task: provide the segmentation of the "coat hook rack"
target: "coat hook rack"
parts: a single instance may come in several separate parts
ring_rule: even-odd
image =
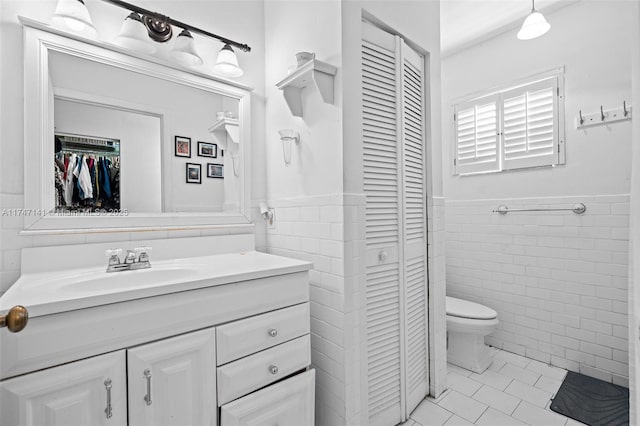
[[[605,110],[601,104],[599,112],[587,114],[583,114],[581,108],[576,117],[576,127],[577,129],[599,125],[608,124],[619,121],[628,120],[632,118],[632,109],[631,105],[627,105],[625,100],[621,107]]]

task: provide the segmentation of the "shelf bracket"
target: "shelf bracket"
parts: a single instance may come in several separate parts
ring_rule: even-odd
[[[303,108],[302,95],[305,88],[310,87],[316,87],[320,94],[324,102],[332,104],[334,101],[334,78],[338,69],[334,66],[319,60],[313,59],[301,66],[288,76],[275,85],[282,91],[286,102],[292,114],[297,117],[303,117]]]

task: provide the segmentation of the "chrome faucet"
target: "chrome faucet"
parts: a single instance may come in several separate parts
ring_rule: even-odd
[[[120,256],[122,253],[123,249],[108,249],[105,253],[108,258],[108,264],[106,272],[115,272],[127,270],[133,270],[150,268],[151,266],[148,253],[151,251],[151,247],[142,246],[144,247],[137,247],[132,250],[127,250],[127,254],[121,263]]]

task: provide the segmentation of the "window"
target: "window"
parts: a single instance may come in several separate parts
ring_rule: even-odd
[[[525,83],[511,86],[454,105],[454,174],[470,174],[502,171],[523,168],[555,165],[564,163],[564,148],[562,70],[531,79]]]

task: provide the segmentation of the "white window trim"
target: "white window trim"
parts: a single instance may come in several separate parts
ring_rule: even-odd
[[[558,165],[565,164],[565,122],[564,99],[564,66],[523,78],[506,85],[497,86],[490,89],[477,92],[454,100],[451,107],[452,127],[452,133],[451,156],[453,164],[453,175],[463,176],[490,173],[494,173],[542,167],[551,167]],[[519,166],[504,167],[503,119],[502,94],[550,79],[555,79],[556,94],[554,98],[557,115],[557,125],[554,130],[556,151],[554,160],[551,164],[543,165],[529,165],[523,160]],[[498,126],[499,130],[498,141],[499,158],[497,168],[489,170],[481,167],[476,168],[467,166],[465,172],[460,172],[457,162],[457,127],[456,112],[462,106],[475,104],[482,100],[491,98],[493,96],[497,97],[499,106],[498,111]]]

